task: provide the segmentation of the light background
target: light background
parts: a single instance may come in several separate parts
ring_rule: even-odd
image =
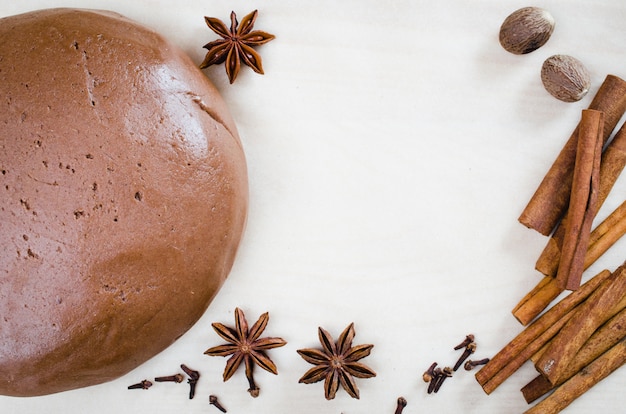
[[[547,239],[516,222],[519,215],[607,73],[626,78],[626,4],[616,0],[513,1],[410,0],[282,1],[204,0],[200,1],[4,0],[0,4],[0,17],[45,7],[66,6],[111,9],[163,33],[200,64],[205,51],[201,46],[218,37],[203,24],[205,14],[227,20],[232,9],[240,18],[257,7],[260,13],[255,28],[275,34],[277,39],[259,48],[266,74],[262,77],[243,67],[234,85],[229,85],[222,65],[206,70],[230,106],[245,147],[249,169],[251,200],[247,230],[231,275],[203,318],[175,344],[121,379],[98,386],[39,398],[0,397],[1,413],[218,413],[208,405],[208,394],[217,394],[230,413],[281,413],[320,414],[393,413],[398,395],[409,400],[405,414],[433,412],[480,413],[516,413],[527,408],[519,389],[536,374],[529,363],[488,397],[469,372],[458,371],[436,395],[428,395],[420,375],[432,361],[452,365],[460,353],[451,349],[469,333],[477,335],[476,359],[491,356],[523,329],[509,311],[541,279],[533,266]],[[318,346],[317,327],[322,326],[336,336],[352,321],[356,328],[355,343],[374,343],[373,353],[363,361],[378,373],[375,379],[357,380],[362,399],[354,400],[341,390],[334,401],[325,401],[322,384],[302,385],[297,381],[310,366],[297,355],[296,349]],[[256,376],[262,394],[256,399],[249,397],[243,369],[225,384],[221,379],[225,358],[203,356],[204,349],[224,342],[211,330],[211,321],[233,324],[233,309],[240,306],[252,324],[263,311],[271,313],[266,335],[283,337],[289,345],[268,352],[280,370],[278,377],[257,369]],[[547,45],[532,54],[517,57],[504,51],[498,43],[498,27],[508,14],[529,4],[544,7],[556,17],[556,28]],[[566,104],[545,93],[538,74],[543,60],[556,53],[571,54],[585,63],[592,76],[592,90],[581,102]],[[621,369],[567,408],[567,413],[622,412],[625,401],[626,370]],[[126,386],[145,378],[174,373],[182,362],[202,372],[196,399],[187,400],[187,385],[159,384],[148,391],[127,391]],[[626,241],[621,241],[585,274],[585,279],[603,268],[615,269],[625,258]],[[623,201],[626,179],[620,179],[597,217],[601,219]]]

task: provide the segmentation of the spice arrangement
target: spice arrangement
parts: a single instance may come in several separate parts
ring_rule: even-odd
[[[485,392],[490,394],[529,360],[540,374],[522,389],[522,394],[529,404],[545,396],[543,400],[529,409],[526,413],[557,413],[626,362],[624,319],[626,312],[626,262],[614,271],[604,270],[582,284],[583,272],[626,232],[620,225],[623,207],[619,207],[593,230],[593,221],[626,163],[623,126],[613,134],[618,122],[626,110],[626,82],[614,75],[608,75],[588,108],[583,110],[578,124],[519,218],[520,223],[550,238],[536,265],[536,269],[546,276],[513,310],[513,314],[526,328],[498,352],[475,376]],[[562,101],[575,102],[590,89],[589,75],[582,63],[572,57],[556,55],[547,59],[542,68],[542,80],[547,91]],[[564,291],[572,292],[550,308],[551,303]]]
[[[418,375],[431,359],[423,360],[424,354],[413,354],[422,361],[412,368],[415,382],[407,385],[421,399],[442,402],[460,379],[474,376],[488,395],[529,361],[537,368],[537,376],[522,389],[522,397],[530,404],[543,400],[528,412],[556,412],[624,363],[626,326],[624,269],[602,271],[586,282],[584,272],[626,232],[626,201],[594,229],[593,221],[626,162],[626,125],[616,131],[616,127],[626,108],[626,82],[614,75],[608,75],[588,109],[581,111],[580,121],[520,219],[523,224],[547,236],[547,244],[536,265],[543,276],[536,288],[520,301],[513,313],[524,326],[522,332],[493,357],[484,359],[473,333],[453,348],[455,352],[450,361],[433,362],[423,373],[424,387]],[[286,341],[281,338],[263,336],[269,323],[269,313],[262,314],[254,324],[248,324],[242,308],[235,308],[233,324],[214,322],[215,342],[202,349],[207,356],[222,356],[226,365],[213,372],[197,371],[182,363],[179,372],[166,370],[130,385],[128,394],[139,399],[163,389],[180,391],[179,397],[215,407],[206,410],[226,413],[230,396],[203,393],[205,376],[219,377],[235,386],[235,396],[240,390],[243,403],[265,404],[267,400],[249,398],[237,384],[246,375],[248,394],[257,398],[262,391],[276,391],[255,382],[258,367],[275,375],[286,370],[274,356],[285,352]],[[358,344],[354,324],[350,323],[337,337],[319,326],[318,337],[302,343],[299,338],[287,338],[291,344],[297,339],[304,347],[291,354],[303,368],[292,380],[308,386],[293,385],[309,390],[314,398],[338,401],[372,397],[366,388],[377,381],[364,381],[388,373],[370,368],[367,361],[380,364],[372,344]],[[233,11],[228,23],[207,16],[205,23],[220,39],[205,44],[206,56],[200,66],[205,68],[223,63],[231,85],[241,73],[241,66],[248,66],[256,73],[263,74],[260,54],[256,48],[274,39],[273,35],[253,29],[259,12],[253,11],[239,21]],[[505,50],[516,55],[523,55],[537,51],[549,41],[558,40],[553,15],[540,8],[525,8],[509,16],[501,28],[500,43]],[[582,61],[566,55],[554,55],[546,59],[541,69],[541,79],[546,91],[563,102],[577,102],[591,89],[591,78]],[[409,392],[395,399],[398,394],[386,395],[387,411],[399,414],[420,411]],[[553,304],[555,298],[567,291],[572,291],[563,301]],[[196,97],[193,102],[208,112],[203,101]],[[421,342],[434,341],[433,337],[422,338]]]
[[[189,399],[193,399],[196,391],[196,386],[200,377],[200,372],[190,368],[186,364],[181,364],[180,366],[187,376],[187,381],[189,385]],[[185,377],[182,373],[177,373],[173,375],[162,376],[154,378],[154,382],[161,383],[173,382],[174,383],[180,383],[184,381]],[[147,390],[153,386],[153,382],[145,379],[138,383],[128,386],[128,390],[139,389]]]
[[[439,368],[437,362],[433,362],[423,374],[422,378],[424,382],[428,383],[427,392],[428,394],[437,393],[446,379],[452,376],[462,365],[466,371],[471,371],[474,367],[486,364],[489,360],[489,358],[485,358],[473,361],[468,359],[477,350],[477,346],[474,334],[468,334],[464,340],[453,348],[455,350],[463,350],[463,351],[452,368],[446,365],[444,368]]]
[[[538,7],[525,7],[515,11],[506,18],[500,27],[499,40],[502,47],[509,52],[518,55],[531,53],[545,45],[552,35],[555,27],[555,19],[549,11]],[[591,82],[589,72],[581,61],[571,56],[558,54],[548,57],[544,62],[541,69],[541,79],[545,89],[552,96],[564,102],[577,102],[587,94]]]
[[[603,148],[599,170],[597,197],[594,205],[588,206],[584,198],[572,198],[574,209],[579,210],[578,222],[571,225],[568,210],[570,202],[569,194],[582,190],[573,186],[580,124],[576,127],[520,216],[519,221],[526,226],[545,235],[551,235],[535,266],[545,276],[533,290],[526,295],[514,309],[513,314],[522,324],[526,325],[542,312],[565,288],[556,278],[560,267],[565,239],[569,237],[569,246],[576,242],[576,228],[582,224],[580,210],[591,210],[587,215],[587,226],[593,211],[599,210],[626,164],[626,128],[622,125],[609,143],[609,138],[626,109],[626,82],[618,77],[608,74],[588,108],[603,113],[602,137],[601,141]],[[620,207],[610,214],[605,220],[589,233],[587,243],[582,243],[584,250],[579,244],[577,252],[570,252],[564,260],[575,263],[577,278],[583,270],[590,266],[624,234],[623,225],[619,225],[624,207]],[[594,165],[587,163],[586,168]]]
[[[477,349],[474,335],[470,334],[452,349],[462,351],[455,363],[441,367],[434,361],[422,375],[427,394],[437,394],[445,382],[462,367],[466,371],[477,369],[476,380],[487,394],[491,393],[528,361],[532,361],[540,374],[521,390],[528,404],[550,395],[527,412],[556,413],[625,362],[626,310],[626,264],[613,272],[606,270],[582,284],[583,271],[625,233],[626,202],[592,232],[593,220],[626,163],[626,126],[622,128],[609,140],[619,120],[626,110],[626,82],[614,75],[608,75],[588,108],[582,111],[579,123],[519,219],[521,223],[551,237],[536,266],[546,276],[537,287],[525,297],[513,311],[516,318],[527,327],[492,358],[470,359]],[[355,380],[375,377],[376,373],[360,361],[371,354],[372,344],[352,345],[356,331],[352,322],[335,340],[322,326],[317,329],[322,348],[300,348],[296,353],[313,366],[299,379],[300,383],[311,384],[323,381],[325,399],[332,400],[341,386],[352,398],[359,399],[359,390]],[[229,380],[243,361],[251,395],[256,398],[260,391],[253,378],[255,364],[276,375],[278,369],[264,351],[287,344],[282,338],[260,338],[269,320],[267,312],[250,328],[241,309],[236,308],[234,329],[217,322],[212,325],[216,333],[229,343],[210,348],[204,353],[213,356],[229,356],[223,375],[223,381]],[[257,15],[256,10],[245,17],[240,25],[232,12],[230,30],[218,19],[205,17],[207,25],[224,39],[204,45],[209,50],[201,68],[225,62],[230,83],[234,82],[242,61],[262,75],[261,58],[251,48],[274,39],[272,34],[251,30]],[[545,44],[553,34],[556,22],[547,10],[528,6],[513,13],[501,25],[499,39],[504,50],[520,55],[531,53]],[[582,62],[568,55],[553,55],[545,60],[541,69],[541,79],[546,91],[563,102],[577,102],[590,90],[591,81],[589,73]],[[557,296],[567,290],[573,292],[538,318]],[[398,397],[395,414],[402,413],[407,404],[405,397]],[[209,402],[222,412],[227,412],[214,394]],[[153,383],[145,380],[128,389],[148,389]],[[166,381],[181,382],[182,375],[167,376]]]

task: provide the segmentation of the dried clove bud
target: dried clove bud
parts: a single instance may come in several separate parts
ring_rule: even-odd
[[[184,380],[184,376],[182,374],[178,373],[173,375],[167,376],[158,377],[154,378],[155,382],[171,382],[180,383]]]
[[[440,377],[444,374],[441,372],[443,372],[441,368],[438,367],[434,369],[431,381],[430,382],[427,391],[428,395],[434,392],[438,382],[439,382]]]
[[[454,347],[454,350],[458,350],[463,348],[467,346],[469,344],[475,341],[475,336],[472,334],[468,334],[464,340],[459,344]]]
[[[437,364],[437,362],[433,362],[429,368],[423,373],[423,377],[422,377],[424,382],[428,383],[433,379],[434,375],[434,369],[436,368]]]
[[[458,369],[469,356],[475,352],[477,346],[475,342],[471,342],[466,346],[464,351],[455,364],[453,368],[454,371],[457,371]]]
[[[189,399],[193,399],[195,395],[195,389],[200,376],[199,372],[191,369],[184,364],[181,364],[181,368],[189,377],[188,382],[190,386]]]
[[[437,393],[442,385],[446,378],[451,377],[452,377],[453,371],[450,367],[444,367],[437,379],[436,384],[435,384],[432,392]]]
[[[224,413],[228,412],[227,411],[221,404],[218,399],[218,397],[214,395],[210,395],[209,398],[209,404],[213,405],[219,410]]]
[[[475,367],[480,365],[484,365],[488,363],[490,359],[488,358],[483,358],[485,359],[477,360],[467,360],[464,365],[464,369],[468,371],[472,370]]]
[[[518,10],[509,15],[504,21],[500,27],[499,38],[500,43],[504,49],[511,53],[519,55],[530,53],[544,45],[549,39],[554,29],[555,23],[553,16],[547,11],[537,7],[526,7]]]
[[[142,389],[146,390],[152,386],[153,385],[152,382],[151,382],[147,380],[143,380],[139,383],[128,386],[128,389]]]
[[[403,410],[407,405],[407,400],[403,397],[399,397],[397,400],[397,404],[396,409],[394,414],[402,414]]]

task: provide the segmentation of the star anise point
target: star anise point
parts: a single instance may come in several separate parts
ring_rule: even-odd
[[[322,349],[308,348],[296,351],[306,362],[315,365],[300,378],[299,382],[309,384],[324,380],[325,399],[330,400],[335,398],[339,385],[353,398],[359,399],[359,391],[354,378],[368,378],[375,377],[376,373],[370,368],[357,361],[369,355],[373,345],[368,344],[352,346],[352,342],[355,335],[354,325],[352,322],[340,335],[336,342],[328,332],[321,327],[318,328],[318,334]]]
[[[220,19],[205,16],[206,25],[221,38],[203,45],[208,51],[199,68],[203,69],[215,64],[225,63],[226,72],[231,84],[235,81],[241,66],[241,62],[250,67],[257,73],[264,74],[261,57],[253,48],[273,40],[275,36],[266,32],[258,30],[252,30],[259,11],[255,10],[243,18],[240,24],[233,10],[230,16],[231,24],[229,29]]]
[[[235,329],[216,322],[211,325],[218,335],[229,343],[208,348],[203,354],[214,356],[230,356],[226,364],[223,375],[223,380],[226,381],[231,378],[243,361],[245,366],[245,371],[249,384],[249,392],[254,397],[259,396],[259,389],[253,379],[253,369],[256,364],[267,371],[277,375],[277,367],[264,351],[286,345],[286,341],[281,338],[269,337],[259,338],[265,329],[269,320],[269,313],[262,314],[252,327],[249,327],[244,314],[240,308],[235,308]]]

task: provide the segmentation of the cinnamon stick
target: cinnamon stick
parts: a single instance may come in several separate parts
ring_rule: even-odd
[[[507,378],[511,375],[531,356],[534,351],[529,354],[511,365],[509,363],[524,351],[529,345],[561,320],[567,321],[567,315],[610,277],[612,272],[605,270],[591,278],[576,291],[571,293],[528,326],[506,345],[485,365],[475,375],[476,379],[487,394],[491,393]],[[543,343],[534,345],[539,348],[552,337],[547,337]],[[496,379],[492,380],[498,373],[499,375]]]
[[[600,182],[598,198],[598,209],[602,206],[612,188],[623,170],[626,166],[626,121],[621,127],[607,146],[602,155],[600,167]],[[555,276],[558,268],[565,229],[562,222],[557,228],[539,257],[535,266],[536,270],[548,276]],[[564,222],[568,221],[566,216]]]
[[[535,367],[551,384],[555,384],[565,373],[568,366],[585,343],[599,327],[626,306],[626,265],[622,265],[578,307],[575,313],[566,323],[536,363]]]
[[[528,293],[518,304],[512,311],[513,315],[521,324],[525,326],[533,320],[537,316],[555,299],[564,291],[559,286],[555,278],[550,276],[544,276],[535,288]]]
[[[560,386],[555,391],[540,402],[525,412],[525,414],[553,414],[558,413],[564,409],[576,399],[620,367],[626,363],[626,337],[609,350],[596,359],[586,367]]]
[[[583,110],[578,133],[577,149],[568,214],[563,244],[563,249],[556,277],[559,287],[570,290],[578,289],[582,277],[584,260],[588,246],[592,223],[597,211],[600,160],[603,143],[604,112],[592,110]]]
[[[523,387],[521,391],[527,403],[533,402],[563,383],[574,375],[620,341],[626,337],[626,309],[621,309],[623,310],[612,318],[593,334],[576,356],[561,379],[555,384],[551,384],[544,376],[539,375]]]
[[[585,269],[592,264],[626,233],[626,201],[625,201],[617,208],[595,228],[590,237],[588,250],[585,259]]]
[[[532,355],[534,354],[553,338],[572,316],[579,305],[568,312],[548,327],[537,337],[532,340],[509,359],[504,362],[504,364],[494,375],[481,385],[485,393],[489,394],[492,392],[529,360]]]
[[[521,214],[518,220],[527,227],[534,229],[547,236],[552,233],[567,208],[571,191],[579,127],[576,127],[527,205]],[[588,108],[605,112],[603,146],[619,120],[626,110],[626,82],[615,75],[608,75],[603,82]]]
[[[616,242],[626,234],[626,201],[625,201],[608,216],[591,232],[589,240],[589,246],[585,258],[583,267],[586,269],[590,266]],[[514,315],[522,325],[526,325],[541,313],[563,290],[557,284],[556,280],[551,276],[545,276],[532,291],[527,294],[512,311]]]
[[[591,346],[600,346],[604,344],[594,344],[601,340],[603,341],[607,341],[607,334],[600,331],[606,330],[611,327],[608,325],[619,325],[621,321],[626,322],[626,315],[623,316],[624,319],[619,319],[616,317],[626,311],[626,298],[623,298],[613,309],[608,315],[616,314],[612,318],[598,329],[593,334],[576,355],[575,360],[578,360],[581,356],[590,351],[585,349]],[[530,361],[534,364],[536,364],[555,338],[553,338],[530,357]],[[626,333],[626,325],[622,326],[613,326],[614,330]],[[573,360],[567,367],[567,372],[569,373],[575,364]],[[621,335],[615,338],[615,342],[621,339]],[[572,372],[571,375],[575,374],[577,372]],[[606,351],[605,348],[602,352]]]

